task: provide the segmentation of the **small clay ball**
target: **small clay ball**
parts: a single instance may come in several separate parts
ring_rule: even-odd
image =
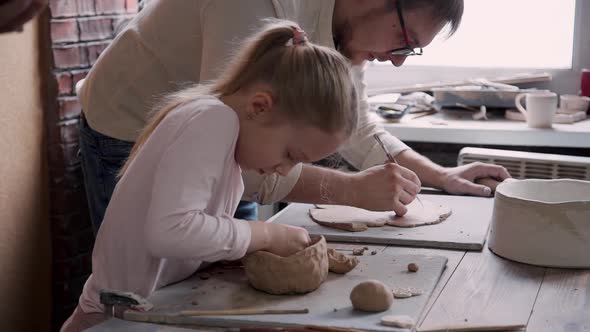
[[[358,310],[372,312],[380,312],[389,309],[393,302],[393,296],[391,290],[381,282],[377,280],[369,280],[360,283],[353,288],[350,295],[350,299],[354,308]]]
[[[409,272],[417,272],[419,269],[418,265],[414,263],[410,263],[407,268]]]

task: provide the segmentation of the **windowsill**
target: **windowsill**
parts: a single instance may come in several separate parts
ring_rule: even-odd
[[[517,146],[536,146],[582,148],[590,148],[590,119],[571,124],[554,124],[552,129],[541,129],[529,128],[525,122],[509,120],[496,116],[488,120],[475,121],[471,119],[472,112],[464,111],[445,111],[441,113],[416,119],[411,119],[416,115],[412,114],[404,116],[401,122],[397,123],[388,122],[375,115],[383,123],[386,130],[403,141],[464,144],[498,145]]]

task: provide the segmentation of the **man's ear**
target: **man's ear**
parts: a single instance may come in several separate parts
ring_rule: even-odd
[[[272,96],[269,92],[263,91],[259,91],[254,94],[249,100],[247,111],[247,118],[250,120],[260,120],[264,122],[268,120],[272,114],[273,104],[273,100]]]

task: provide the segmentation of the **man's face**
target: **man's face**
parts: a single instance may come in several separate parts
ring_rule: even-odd
[[[341,50],[355,65],[366,60],[391,61],[394,66],[402,66],[407,56],[391,55],[390,51],[408,46],[415,48],[426,47],[444,27],[444,23],[434,19],[428,8],[423,8],[402,12],[409,45],[407,45],[396,9],[391,10],[385,9],[383,1],[366,1],[366,9],[348,23],[349,29],[343,37]]]

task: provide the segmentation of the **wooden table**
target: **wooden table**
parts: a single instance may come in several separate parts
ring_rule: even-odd
[[[590,331],[590,270],[581,270],[546,268],[517,263],[502,258],[489,251],[486,244],[482,252],[472,251],[431,249],[378,245],[368,245],[369,249],[396,254],[442,255],[448,258],[447,266],[430,299],[418,324],[418,331],[436,331],[449,329],[473,331],[477,327],[496,327],[495,331],[506,331],[502,326],[519,325],[527,325],[526,331],[541,332],[568,331]],[[187,329],[124,321],[112,319],[91,329],[93,331],[131,330],[136,331],[187,331]],[[329,247],[346,248],[358,247],[358,244],[330,243]],[[201,330],[220,330],[200,327]]]
[[[386,246],[379,249],[404,254],[444,255],[448,258],[447,266],[429,302],[419,325],[418,331],[429,331],[446,328],[471,328],[481,326],[501,326],[527,324],[527,331],[590,331],[590,270],[569,270],[537,267],[513,262],[497,256],[486,248],[481,252],[473,252]]]
[[[505,331],[500,326],[527,324],[527,331],[541,332],[570,331],[590,331],[590,270],[570,270],[538,267],[512,262],[497,256],[485,248],[482,252],[428,249],[390,246],[370,245],[370,250],[387,251],[403,254],[443,255],[448,258],[447,267],[425,309],[418,326],[418,331],[430,331],[448,328],[466,328],[498,326],[497,331]],[[105,331],[114,329],[152,331],[187,331],[183,328],[165,327],[149,324],[112,320],[95,327],[90,331]],[[341,248],[359,246],[354,244],[331,243],[330,246]]]

